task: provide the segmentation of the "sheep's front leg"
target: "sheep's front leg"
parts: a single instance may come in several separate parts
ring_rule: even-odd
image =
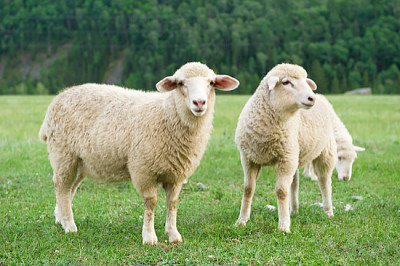
[[[130,165],[130,173],[133,185],[144,200],[144,205],[145,209],[144,214],[142,234],[143,240],[143,244],[156,245],[158,241],[154,228],[154,213],[157,201],[158,187],[157,181],[155,176],[152,176],[147,173],[144,173],[135,171],[134,165]]]
[[[241,204],[240,215],[236,223],[238,225],[244,226],[249,219],[250,219],[251,207],[252,200],[254,193],[256,185],[256,181],[258,176],[260,172],[261,166],[253,163],[248,160],[242,153],[241,155],[241,161],[244,173],[244,191]]]
[[[144,200],[145,209],[144,216],[142,235],[143,239],[143,244],[156,245],[158,241],[154,228],[154,213],[157,201],[157,195],[153,197],[145,197]]]
[[[299,203],[299,198],[298,200],[299,192],[299,170],[297,169],[292,182],[291,187],[290,208],[291,214],[296,214],[298,213]]]
[[[169,242],[182,242],[182,238],[176,227],[177,207],[177,203],[180,190],[181,190],[182,184],[172,184],[165,183],[163,186],[166,192],[167,208],[167,213],[165,227],[165,232],[166,234],[169,238]]]
[[[277,175],[275,188],[275,192],[277,197],[278,213],[279,219],[278,230],[285,232],[290,233],[290,223],[289,200],[289,195],[291,188],[293,180],[297,167],[293,167],[288,164],[278,166],[277,171]]]

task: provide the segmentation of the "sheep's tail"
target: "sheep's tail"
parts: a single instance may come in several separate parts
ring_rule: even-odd
[[[47,113],[45,117],[45,118],[39,131],[39,138],[42,142],[46,143],[47,142],[48,134],[48,128]]]

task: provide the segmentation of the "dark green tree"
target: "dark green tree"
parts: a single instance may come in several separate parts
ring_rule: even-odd
[[[314,80],[317,85],[318,91],[318,92],[323,94],[328,92],[328,88],[329,84],[323,69],[319,61],[320,60],[314,60],[311,66],[311,68],[309,72],[309,77]]]

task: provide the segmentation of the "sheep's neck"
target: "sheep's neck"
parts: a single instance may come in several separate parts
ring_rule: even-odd
[[[346,127],[344,125],[340,120],[339,118],[335,117],[334,118],[333,122],[334,128],[334,134],[336,142],[338,143],[340,142],[350,144],[352,143],[352,138]]]
[[[261,99],[259,105],[265,110],[264,112],[270,115],[266,118],[275,124],[284,124],[286,123],[295,116],[298,115],[298,108],[288,108],[288,107],[275,104],[275,102],[271,100],[270,95],[269,93],[262,93],[261,91],[260,95],[256,98]]]

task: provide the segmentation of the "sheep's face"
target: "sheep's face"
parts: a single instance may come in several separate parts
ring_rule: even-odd
[[[339,153],[338,156],[338,160],[336,164],[336,168],[338,175],[338,179],[344,181],[349,181],[351,177],[352,169],[352,164],[353,164],[356,157],[356,153],[352,153]]]
[[[298,65],[282,63],[277,65],[269,71],[263,82],[268,89],[267,93],[271,96],[271,101],[279,108],[288,112],[294,112],[300,108],[307,109],[311,108],[315,102],[315,95],[313,92],[317,87],[313,80],[307,78],[307,73],[304,68]]]
[[[299,78],[295,77],[287,76],[280,78],[276,76],[270,76],[267,80],[269,89],[274,96],[278,96],[275,98],[282,102],[281,105],[286,105],[290,109],[294,109],[294,110],[302,108],[305,109],[310,109],[315,103],[316,96],[313,91],[316,89],[316,84],[311,79],[305,78]]]
[[[196,116],[201,116],[205,114],[207,110],[207,108],[209,101],[210,93],[214,93],[214,89],[213,85],[214,83],[214,79],[202,77],[193,77],[195,78],[185,79],[178,82],[178,89],[184,96],[186,105],[189,110]]]
[[[352,166],[354,162],[357,157],[357,151],[364,151],[365,149],[361,147],[353,146],[353,149],[352,149],[348,151],[342,151],[338,153],[338,160],[336,165],[336,169],[338,174],[338,179],[342,181],[348,181],[351,179],[352,171]]]
[[[239,86],[239,82],[235,79],[226,75],[217,75],[205,65],[200,63],[188,63],[183,66],[172,76],[167,77],[156,84],[157,89],[162,92],[171,91],[175,89],[184,97],[186,105],[193,115],[197,117],[203,116],[207,111],[211,95],[215,95],[214,88],[226,91],[232,90]]]

